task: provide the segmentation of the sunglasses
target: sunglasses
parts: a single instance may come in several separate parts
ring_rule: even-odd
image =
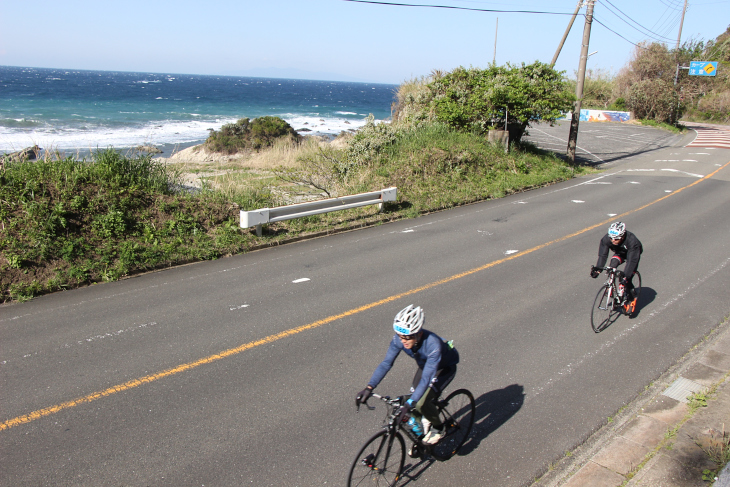
[[[402,335],[398,334],[399,338],[402,340],[406,341],[413,340],[417,338],[417,334],[407,335]]]

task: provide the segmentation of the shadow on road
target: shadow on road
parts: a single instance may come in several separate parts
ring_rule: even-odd
[[[523,385],[513,384],[506,387],[488,392],[475,399],[476,405],[476,411],[474,423],[470,437],[460,450],[457,456],[465,456],[476,450],[481,442],[505,423],[520,410],[524,402],[525,395]],[[421,460],[417,464],[405,464],[402,480],[397,485],[404,486],[416,481],[436,461],[430,458]]]
[[[476,416],[474,426],[469,439],[463,446],[458,454],[460,456],[468,455],[476,449],[482,441],[508,421],[516,412],[520,410],[524,402],[525,395],[523,385],[513,384],[506,387],[488,392],[476,398]]]
[[[657,295],[656,291],[654,289],[642,286],[640,294],[637,299],[637,303],[635,311],[630,318],[634,319],[638,317],[644,308],[645,308],[656,299]]]

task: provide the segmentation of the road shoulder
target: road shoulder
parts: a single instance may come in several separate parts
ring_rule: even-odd
[[[664,487],[706,485],[703,474],[709,479],[716,475],[707,475],[708,470],[717,473],[717,465],[707,452],[718,448],[722,439],[727,444],[727,430],[730,426],[730,324],[727,320],[687,353],[683,359],[650,385],[643,393],[582,444],[550,467],[549,471],[531,485],[548,487],[617,486],[646,487],[660,485]],[[696,401],[689,403],[684,399],[693,390],[697,391]],[[725,468],[721,481],[730,473]]]

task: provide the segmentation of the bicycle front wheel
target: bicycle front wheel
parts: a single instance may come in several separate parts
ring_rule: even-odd
[[[405,444],[402,435],[397,432],[392,435],[386,430],[382,430],[368,439],[355,458],[349,471],[347,485],[351,487],[360,486],[395,486],[399,479],[404,465],[405,457]]]
[[[599,290],[595,298],[591,311],[591,324],[595,333],[598,333],[607,327],[615,318],[619,310],[614,309],[614,301],[613,296],[609,296],[610,285],[604,285]]]
[[[475,401],[471,392],[465,389],[460,389],[450,394],[445,400],[439,403],[440,417],[443,422],[445,429],[445,437],[432,447],[431,453],[434,458],[440,461],[447,460],[456,454],[467,440],[472,428],[475,416]]]

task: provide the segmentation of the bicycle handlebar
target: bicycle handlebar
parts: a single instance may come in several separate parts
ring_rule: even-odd
[[[376,393],[372,393],[367,399],[359,403],[356,403],[357,411],[359,412],[360,405],[364,405],[368,410],[374,410],[376,406],[371,406],[367,404],[367,400],[371,397],[382,400],[382,401],[391,406],[398,407],[402,404],[403,400],[403,396],[399,396],[393,399],[390,398],[390,396],[382,396]]]
[[[620,272],[617,268],[608,266],[606,267],[600,267],[592,266],[593,270],[595,270],[601,272],[605,271],[609,272],[613,271]]]

